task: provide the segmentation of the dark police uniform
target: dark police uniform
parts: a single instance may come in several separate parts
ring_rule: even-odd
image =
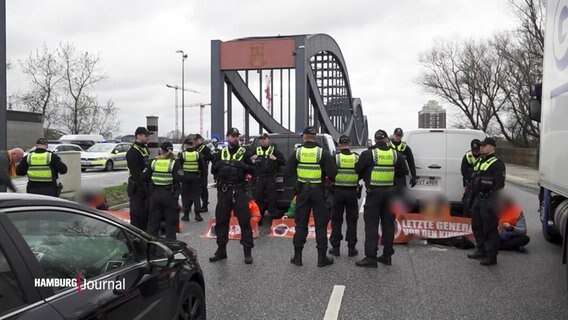
[[[358,174],[364,178],[367,192],[364,208],[365,234],[365,254],[366,258],[357,262],[357,266],[368,267],[377,267],[377,261],[389,265],[391,264],[391,257],[394,253],[393,243],[394,239],[395,223],[395,218],[389,207],[390,201],[395,193],[394,181],[395,179],[395,172],[404,166],[404,161],[398,152],[382,141],[376,143],[376,145],[363,152],[360,157],[355,169]],[[380,222],[382,233],[383,255],[377,259],[378,243],[378,230]],[[378,130],[375,134],[375,139],[378,140],[386,138],[388,134],[383,130]]]
[[[471,177],[474,170],[474,166],[476,162],[480,157],[481,155],[475,156],[472,150],[475,149],[479,150],[480,144],[481,142],[477,139],[473,139],[471,142],[471,148],[473,149],[465,153],[462,159],[461,166],[461,172],[463,185],[464,189],[464,193],[462,199],[462,215],[466,217],[471,217]]]
[[[222,149],[212,168],[212,173],[217,176],[217,203],[215,215],[216,220],[215,229],[217,240],[218,248],[214,255],[210,258],[210,262],[215,262],[220,260],[227,259],[226,246],[228,242],[228,238],[231,210],[233,210],[238,219],[241,231],[241,238],[240,243],[243,245],[245,257],[245,263],[249,264],[252,263],[251,250],[254,246],[247,195],[246,194],[246,175],[254,172],[253,164],[250,160],[250,155],[243,146],[242,148],[238,145],[230,145]],[[235,127],[228,130],[227,136],[232,135],[241,135]]]
[[[205,162],[200,154],[195,147],[191,147],[179,153],[179,160],[182,165],[184,176],[182,183],[182,200],[184,211],[184,216],[181,220],[189,221],[189,213],[193,204],[194,207],[196,221],[202,221],[203,219],[200,214],[201,208],[201,204],[200,200],[202,192],[202,183],[201,176],[206,175],[207,168]],[[190,141],[185,140],[184,144],[191,145]]]
[[[498,251],[500,244],[500,239],[498,231],[498,218],[492,207],[492,203],[497,195],[497,191],[503,189],[505,184],[506,170],[504,162],[496,158],[494,154],[482,156],[476,163],[474,167],[474,172],[472,176],[472,196],[474,197],[471,211],[472,215],[472,228],[476,242],[476,251],[467,257],[474,259],[483,258],[480,264],[487,265],[496,264]],[[491,138],[486,138],[481,144],[491,144],[495,146],[495,141]]]
[[[142,179],[142,174],[148,163],[150,153],[146,145],[135,142],[127,152],[126,155],[127,165],[129,170],[128,187],[127,191],[130,201],[130,224],[142,230],[146,231],[148,222],[148,206],[149,192],[148,184]],[[136,135],[143,134],[151,134],[145,127],[139,127],[136,131]]]
[[[59,156],[43,148],[37,148],[21,160],[16,169],[16,174],[20,176],[28,175],[27,193],[37,194],[58,197],[60,192],[60,189],[57,184],[58,175],[67,173],[68,169]],[[36,143],[37,144],[47,145],[48,141],[44,138],[39,138]]]
[[[395,176],[395,186],[399,189],[404,189],[407,185],[406,180],[406,176],[410,173],[411,177],[410,184],[411,182],[411,187],[415,187],[417,177],[415,163],[412,151],[411,149],[405,142],[401,141],[400,142],[390,141],[390,147],[395,150],[399,152],[404,160],[403,165],[396,169]],[[395,128],[394,134],[404,135],[401,128]]]
[[[346,238],[349,250],[348,256],[356,256],[358,253],[355,248],[357,241],[358,202],[358,197],[357,193],[359,176],[355,170],[355,166],[359,159],[359,155],[350,151],[349,149],[342,149],[335,157],[338,172],[335,178],[335,182],[331,221],[332,230],[330,238],[330,243],[332,247],[328,253],[339,257],[340,251],[340,242],[343,238],[342,232],[343,216],[344,212],[347,225]],[[349,139],[346,135],[339,138],[339,143],[349,143]]]
[[[286,162],[282,153],[276,149],[274,145],[271,145],[267,147],[258,146],[255,151],[256,159],[254,162],[255,166],[254,189],[254,198],[260,209],[261,218],[267,209],[270,213],[271,217],[276,217],[276,195],[277,197],[276,175],[280,170],[280,166],[285,166]],[[276,156],[276,160],[271,160],[270,155]]]
[[[326,256],[327,246],[327,225],[330,219],[330,213],[324,197],[324,180],[327,177],[333,180],[337,173],[337,168],[330,153],[315,142],[309,141],[298,147],[290,158],[287,166],[285,170],[285,175],[289,177],[297,175],[296,192],[296,213],[295,217],[296,231],[293,240],[295,250],[295,254],[291,261],[295,265],[302,266],[302,251],[305,244],[308,233],[308,222],[311,210],[313,210],[316,232],[316,245],[318,252],[318,266],[321,267],[332,264],[333,260]],[[303,132],[304,135],[316,135],[317,131],[312,127],[308,127]]]
[[[214,160],[212,153],[210,148],[204,144],[200,144],[195,147],[197,152],[199,152],[205,163],[205,169],[201,175],[201,202],[202,206],[200,212],[207,212],[208,208],[209,200],[208,202],[209,195],[207,185],[208,187],[208,173],[209,163]],[[202,138],[198,133],[195,137],[195,139]]]
[[[175,160],[172,154],[172,157],[167,157],[159,156],[151,161],[148,165],[146,170],[143,174],[143,179],[147,181],[151,181],[152,187],[149,204],[149,210],[148,233],[153,236],[158,236],[162,220],[165,220],[165,228],[166,238],[171,239],[176,239],[176,235],[179,219],[179,215],[177,207],[178,201],[177,186],[183,179],[179,162]],[[169,142],[164,142],[161,146],[162,152],[173,151],[173,145]]]

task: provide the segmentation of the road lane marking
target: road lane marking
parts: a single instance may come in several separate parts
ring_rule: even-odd
[[[345,286],[341,285],[334,285],[330,299],[328,305],[324,318],[324,320],[337,320],[338,318],[340,307],[342,300],[344,294]]]

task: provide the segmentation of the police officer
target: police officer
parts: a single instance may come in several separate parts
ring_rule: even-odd
[[[497,262],[497,255],[500,244],[500,239],[498,231],[498,217],[491,204],[496,200],[497,192],[504,188],[505,183],[506,171],[504,162],[494,156],[496,144],[495,139],[487,137],[481,144],[480,150],[482,155],[480,159],[475,163],[472,178],[472,189],[473,203],[471,211],[472,219],[472,228],[476,242],[476,251],[467,257],[471,259],[481,259],[480,264],[486,266],[495,265]]]
[[[395,172],[404,166],[404,161],[397,151],[389,147],[387,133],[383,130],[378,130],[375,134],[375,145],[362,153],[359,160],[356,165],[355,169],[358,174],[364,178],[367,191],[364,209],[365,233],[365,258],[355,263],[357,266],[377,268],[377,262],[387,265],[391,265],[393,260],[391,258],[394,253],[393,243],[394,239],[395,219],[394,215],[389,209],[389,203],[395,192],[394,182],[395,178]],[[382,233],[383,255],[377,258],[378,245],[378,228],[380,222]]]
[[[404,134],[402,128],[396,128],[393,133],[393,138],[389,145],[394,149],[402,154],[403,159],[406,161],[407,165],[408,166],[404,165],[397,169],[395,176],[395,186],[400,190],[405,189],[407,184],[406,181],[406,177],[409,173],[410,169],[411,180],[410,178],[410,186],[413,187],[416,185],[416,172],[415,163],[412,151],[410,147],[406,143],[402,141]]]
[[[247,150],[239,145],[239,139],[240,133],[238,129],[234,128],[230,128],[227,132],[226,137],[229,145],[222,149],[212,168],[212,173],[217,176],[217,188],[218,200],[215,215],[216,219],[215,232],[217,236],[217,242],[218,248],[214,255],[208,260],[211,262],[216,262],[227,258],[226,246],[228,242],[228,235],[231,210],[233,210],[238,219],[241,230],[241,243],[244,249],[244,260],[246,264],[253,264],[251,252],[254,245],[245,185],[246,185],[246,175],[254,173],[254,168],[251,160],[251,156]]]
[[[160,155],[151,161],[143,174],[143,179],[151,182],[152,187],[149,204],[149,210],[148,233],[153,236],[158,236],[162,220],[165,220],[165,233],[167,239],[176,239],[177,226],[179,219],[179,214],[177,209],[178,199],[177,189],[178,185],[183,179],[179,162],[177,162],[173,153],[173,146],[171,142],[163,142],[160,147]]]
[[[268,209],[271,217],[273,218],[277,217],[276,206],[276,197],[277,193],[276,188],[276,175],[280,170],[280,166],[285,166],[286,162],[282,153],[275,148],[275,146],[270,144],[269,136],[265,132],[260,138],[260,146],[257,147],[254,154],[251,159],[255,166],[254,198],[256,202],[260,207],[260,213],[262,218],[264,216],[264,212]]]
[[[36,149],[28,154],[18,165],[16,169],[16,174],[22,176],[27,174],[28,178],[27,193],[37,194],[58,197],[61,191],[61,187],[57,183],[58,175],[67,173],[68,169],[59,156],[47,150],[48,146],[48,142],[46,138],[41,138],[36,141]]]
[[[465,153],[462,159],[461,168],[462,179],[464,188],[464,194],[462,198],[462,205],[463,211],[462,215],[466,217],[471,217],[470,203],[471,205],[471,177],[473,173],[474,164],[480,156],[480,149],[481,141],[477,139],[473,139],[470,144],[471,146],[471,150]]]
[[[208,187],[208,173],[209,163],[213,160],[213,156],[209,147],[204,144],[204,138],[200,134],[196,134],[194,138],[195,139],[196,149],[198,151],[205,162],[205,169],[202,173],[201,178],[201,196],[202,204],[200,212],[208,212],[208,203],[209,205],[208,199],[209,195],[207,185]]]
[[[324,196],[324,181],[326,177],[333,181],[337,173],[337,168],[330,153],[316,143],[317,130],[313,127],[306,127],[303,132],[303,138],[304,144],[296,149],[294,153],[290,158],[287,166],[285,170],[285,175],[289,177],[297,176],[296,189],[296,213],[295,217],[296,231],[293,239],[294,249],[294,255],[290,262],[298,266],[302,266],[302,253],[308,233],[308,222],[311,210],[313,211],[316,227],[316,245],[318,252],[318,267],[323,267],[333,264],[333,259],[327,256],[327,225],[330,219],[330,214]]]
[[[332,247],[329,252],[331,255],[340,256],[340,242],[343,238],[342,234],[343,214],[345,210],[346,216],[347,227],[346,234],[346,240],[348,244],[348,255],[350,258],[359,254],[355,247],[357,242],[358,201],[357,193],[359,177],[355,170],[356,164],[359,158],[359,154],[349,151],[350,141],[349,137],[342,135],[339,139],[339,144],[340,152],[335,156],[338,172],[335,178],[335,182],[331,221],[332,230],[330,238],[330,243]]]
[[[201,175],[206,174],[207,169],[204,161],[200,154],[195,147],[194,140],[190,138],[184,139],[184,151],[179,153],[179,160],[182,165],[184,176],[182,184],[182,199],[184,211],[184,216],[180,219],[184,221],[189,221],[189,213],[193,204],[194,207],[196,221],[204,221],[200,214],[201,206],[200,200],[201,192]]]
[[[146,231],[148,222],[148,206],[149,192],[148,184],[142,179],[142,174],[148,164],[150,152],[147,147],[148,140],[151,133],[144,127],[138,127],[135,132],[135,141],[127,152],[126,157],[129,174],[127,192],[129,197],[130,207],[130,224],[142,230]]]

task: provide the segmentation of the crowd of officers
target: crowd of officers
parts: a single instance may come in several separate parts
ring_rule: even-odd
[[[175,239],[179,221],[178,197],[182,194],[183,221],[189,221],[189,214],[193,206],[196,221],[202,221],[201,213],[208,211],[208,167],[212,163],[211,172],[215,177],[218,197],[215,212],[218,249],[209,260],[213,262],[226,259],[230,217],[232,211],[239,220],[245,264],[253,263],[251,251],[254,245],[248,205],[250,201],[247,182],[254,176],[254,198],[261,209],[261,217],[266,212],[273,218],[277,218],[276,201],[276,175],[284,166],[284,176],[296,178],[295,190],[296,198],[296,231],[293,239],[294,253],[290,263],[302,266],[302,253],[308,233],[308,223],[311,213],[314,217],[319,268],[333,264],[333,259],[326,255],[340,256],[344,213],[347,226],[345,239],[350,257],[358,256],[357,243],[358,200],[361,196],[362,180],[367,190],[363,216],[365,224],[364,258],[356,262],[356,266],[377,268],[378,263],[391,265],[394,252],[395,217],[390,207],[393,200],[403,197],[408,174],[411,188],[417,184],[415,163],[411,149],[402,139],[403,130],[396,128],[391,140],[383,129],[374,133],[375,144],[360,154],[350,151],[350,138],[342,135],[338,141],[338,153],[332,155],[316,142],[317,130],[313,127],[306,127],[302,134],[303,142],[288,159],[270,143],[269,136],[265,134],[260,137],[260,145],[252,150],[239,145],[240,132],[235,128],[230,128],[226,135],[227,146],[213,153],[204,143],[203,137],[197,135],[184,141],[183,148],[176,159],[171,142],[161,143],[159,155],[152,160],[147,146],[150,133],[145,127],[139,127],[135,132],[135,142],[126,154],[129,173],[127,193],[130,199],[131,224],[156,237],[163,228],[167,238]],[[461,167],[464,187],[464,215],[472,217],[472,227],[476,242],[476,251],[467,257],[481,260],[481,265],[492,265],[497,263],[497,252],[500,246],[499,219],[492,205],[499,190],[503,189],[505,181],[505,164],[494,156],[496,144],[494,139],[487,137],[484,141],[472,140],[470,150],[464,155]],[[27,175],[29,180],[27,188],[28,193],[58,196],[61,188],[56,183],[58,175],[67,173],[67,167],[56,154],[47,151],[47,139],[41,138],[36,141],[36,149],[25,156],[15,150],[6,153],[11,164],[18,157],[19,163],[15,169],[17,175]],[[326,190],[330,185],[333,196],[331,211],[326,202]],[[332,232],[329,241],[331,247],[328,252],[327,225],[331,219]],[[383,254],[377,257],[380,226]],[[515,221],[506,224],[507,231],[515,231]]]

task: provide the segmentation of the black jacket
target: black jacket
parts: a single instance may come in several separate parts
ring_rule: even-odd
[[[473,186],[473,192],[477,192],[492,193],[500,190],[504,188],[505,184],[506,174],[506,169],[505,164],[502,160],[498,159],[485,171],[474,172],[472,176]],[[481,190],[478,179],[481,179],[482,177],[487,177],[493,181],[493,185],[490,191],[485,190]],[[481,164],[495,157],[495,154],[483,156],[478,160]]]
[[[269,157],[261,156],[257,155],[257,148],[252,149],[251,152],[252,156],[256,155],[258,156],[254,162],[255,168],[255,174],[260,175],[273,175],[279,172],[280,168],[281,167],[286,165],[286,161],[283,154],[273,145],[274,151],[273,149],[273,154],[276,158],[276,160],[270,160]],[[261,147],[264,152],[270,147]]]
[[[217,185],[220,186],[224,184],[240,185],[246,183],[246,174],[254,174],[254,166],[250,159],[252,155],[247,149],[241,161],[231,160],[222,160],[222,149],[213,160],[213,166],[211,170],[212,174],[217,176]],[[232,157],[239,150],[240,146],[233,146],[229,145],[227,148]]]
[[[407,167],[405,163],[404,165],[397,169],[395,169],[395,175],[396,177],[400,177],[408,175],[408,169],[410,170],[410,173],[412,177],[416,178],[416,170],[415,163],[412,151],[410,147],[407,143],[404,151],[400,152],[408,165],[408,167]],[[398,147],[402,142],[398,142],[392,141],[390,143],[393,145]]]
[[[367,189],[370,185],[371,174],[372,170],[375,165],[373,158],[372,151],[373,149],[377,148],[384,151],[391,150],[391,147],[385,143],[380,142],[375,145],[369,148],[361,154],[355,168],[356,171],[362,179],[364,179]],[[400,169],[405,167],[404,160],[400,152],[397,152],[397,160],[395,164],[395,172]]]
[[[133,147],[131,147],[127,152],[126,156],[127,164],[129,171],[131,179],[135,184],[138,190],[145,190],[146,184],[142,178],[142,174],[145,169],[147,165],[148,158],[143,157],[140,152]],[[144,145],[137,142],[134,143],[141,148],[146,150],[149,154],[148,148]]]
[[[199,150],[202,146],[203,147],[200,152],[206,164],[214,160],[211,150],[207,145],[202,144],[200,145],[195,146],[195,150]]]
[[[56,154],[52,153],[51,158],[50,166],[52,173],[53,180],[51,183],[55,185],[58,178],[59,174],[66,174],[68,170],[67,166],[63,163],[60,157]],[[27,162],[28,157],[24,157],[17,166],[16,170],[16,174],[20,176],[28,175],[27,174],[29,166],[28,161]],[[51,152],[44,149],[37,148],[33,153],[40,153]],[[45,182],[35,182],[31,181],[27,183],[30,185],[45,185]]]
[[[328,151],[324,147],[323,150],[321,159],[319,163],[321,167],[322,171],[322,180],[326,177],[333,181],[334,181],[337,174],[337,167],[335,161]],[[285,168],[284,175],[288,177],[292,177],[296,175],[297,169],[298,161],[296,157],[296,151],[290,157],[287,164]],[[305,143],[302,145],[309,148],[320,146],[315,142],[309,141]]]
[[[10,162],[9,153],[6,149],[6,151],[0,151],[0,186],[4,185],[8,187],[10,190],[15,192],[16,190],[15,186],[14,186],[9,173],[10,169]]]
[[[198,163],[198,169],[200,174],[206,174],[207,172],[207,166],[202,154],[200,152],[200,155],[197,161]],[[178,155],[178,160],[183,171],[183,162],[184,164],[183,153],[185,151],[181,151]],[[188,152],[197,151],[195,147],[191,148],[184,150]],[[184,174],[186,174],[185,171]]]

